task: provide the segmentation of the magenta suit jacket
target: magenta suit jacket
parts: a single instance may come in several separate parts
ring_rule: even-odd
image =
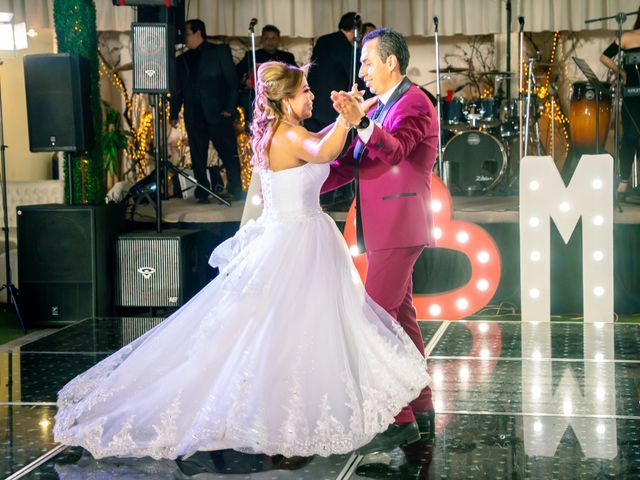
[[[432,246],[431,173],[436,159],[439,129],[436,111],[427,96],[416,85],[411,85],[405,94],[392,106],[383,120],[382,127],[375,125],[373,133],[360,157],[360,202],[365,245],[368,250],[375,250],[423,245]],[[322,192],[331,191],[354,180],[353,163],[353,151],[360,138],[356,138],[345,153],[332,164],[330,174],[322,188]]]

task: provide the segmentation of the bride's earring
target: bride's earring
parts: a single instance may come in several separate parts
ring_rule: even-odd
[[[287,107],[287,113],[290,118],[292,115],[292,109],[290,104],[288,102]]]

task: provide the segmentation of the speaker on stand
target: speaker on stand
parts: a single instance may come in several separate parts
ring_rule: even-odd
[[[163,172],[163,167],[172,171],[205,190],[221,203],[231,207],[231,204],[209,189],[198,184],[195,179],[168,162],[166,117],[163,113],[167,105],[167,99],[165,94],[171,91],[175,82],[175,49],[172,31],[167,24],[159,23],[132,23],[133,76],[133,92],[150,94],[150,102],[153,108],[154,118],[154,143],[156,170],[156,231],[161,233],[162,204],[163,192],[167,193],[167,171]]]
[[[94,141],[94,133],[90,102],[90,80],[88,60],[76,54],[63,53],[59,54],[38,54],[24,56],[24,67],[29,140],[29,144],[31,152],[82,152],[92,148]],[[70,202],[73,203],[71,156],[66,154]]]

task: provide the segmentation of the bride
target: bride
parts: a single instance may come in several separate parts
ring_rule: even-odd
[[[395,320],[367,296],[338,228],[319,206],[319,191],[329,172],[329,162],[338,157],[349,131],[342,117],[318,134],[306,131],[300,123],[311,116],[313,98],[303,69],[271,61],[260,66],[253,121],[254,170],[261,176],[264,212],[256,221],[251,221],[213,251],[209,264],[220,269],[220,274],[185,305],[152,330],[69,382],[59,393],[54,438],[64,444],[82,446],[97,458],[112,456],[175,458],[203,450],[235,449],[242,452],[301,456],[343,454],[361,447],[392,423],[396,414],[430,382],[423,357]]]

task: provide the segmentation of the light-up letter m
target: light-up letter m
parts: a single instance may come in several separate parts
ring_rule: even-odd
[[[520,251],[522,321],[550,321],[550,219],[554,222],[566,244],[581,217],[582,221],[583,310],[585,322],[613,322],[613,158],[609,155],[583,155],[567,188],[551,157],[523,157],[520,167]]]

